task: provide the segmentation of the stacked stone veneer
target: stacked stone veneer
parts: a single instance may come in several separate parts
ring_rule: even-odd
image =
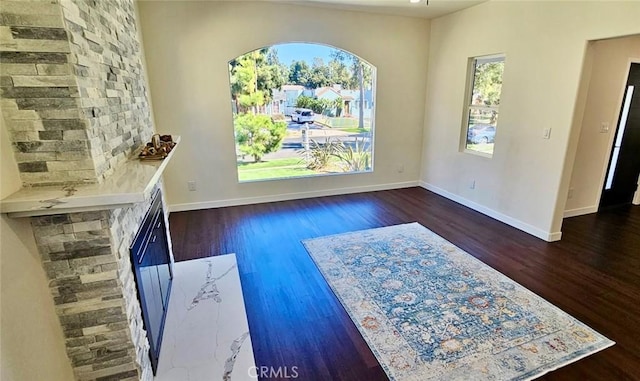
[[[141,45],[137,37],[136,17],[133,0],[62,0],[61,5],[67,31],[69,35],[71,54],[80,97],[81,112],[88,121],[88,132],[91,152],[98,178],[103,178],[111,174],[120,162],[124,161],[130,153],[142,143],[149,141],[153,132],[153,127],[145,80],[143,73]]]
[[[87,212],[35,217],[30,220],[34,232],[65,339],[68,356],[78,380],[152,380],[151,364],[148,355],[149,346],[143,324],[130,257],[129,247],[150,205],[150,201],[138,204],[134,207],[94,212]]]
[[[0,7],[0,87],[2,116],[11,138],[23,185],[39,186],[101,182],[139,146],[149,140],[154,131],[142,65],[142,53],[138,38],[133,0],[30,0],[10,1],[2,0]],[[31,221],[65,339],[67,353],[78,380],[152,380],[147,338],[146,338],[128,249],[150,204],[150,194],[145,201],[131,208],[33,217]]]
[[[153,132],[145,80],[143,75],[141,46],[138,40],[133,0],[3,1],[0,10],[0,85],[2,92],[2,110],[13,144],[22,180],[25,185],[47,185],[63,183],[99,182],[107,176],[143,142],[148,141]]]
[[[86,120],[80,116],[79,92],[72,70],[70,47],[59,4],[47,2],[12,2],[3,0],[0,9],[0,82],[2,98],[1,106],[6,124],[15,149],[15,155],[23,184],[36,184],[74,181],[96,181],[96,174],[89,150]]]

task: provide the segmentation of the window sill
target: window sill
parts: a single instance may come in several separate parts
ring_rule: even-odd
[[[479,151],[463,148],[461,153],[465,153],[469,154],[486,158],[491,159],[493,156],[492,152],[491,154]]]

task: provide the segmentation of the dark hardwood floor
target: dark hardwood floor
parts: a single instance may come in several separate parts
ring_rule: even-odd
[[[300,241],[308,238],[417,221],[495,269],[508,276],[616,342],[615,346],[543,376],[543,380],[640,380],[640,207],[630,207],[604,213],[565,219],[562,241],[554,243],[545,242],[421,188],[405,189],[176,213],[170,215],[170,226],[175,257],[177,261],[236,252],[257,366],[280,367],[296,368],[299,380],[387,380],[386,376],[352,322],[312,261]]]

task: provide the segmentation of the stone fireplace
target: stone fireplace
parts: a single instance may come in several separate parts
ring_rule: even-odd
[[[1,104],[4,121],[14,152],[23,188],[0,202],[1,211],[17,218],[29,218],[65,341],[67,355],[77,380],[152,380],[147,340],[128,249],[150,204],[152,192],[162,187],[160,176],[168,160],[145,165],[130,157],[154,132],[133,0],[36,0],[30,1],[3,1],[0,10],[0,72]]]
[[[58,214],[31,218],[31,223],[48,279],[51,292],[64,335],[68,356],[78,380],[96,380],[105,377],[115,380],[151,380],[152,376],[148,354],[149,344],[143,327],[141,311],[131,265],[129,246],[140,223],[149,206],[149,202],[141,202],[132,207],[98,211]]]

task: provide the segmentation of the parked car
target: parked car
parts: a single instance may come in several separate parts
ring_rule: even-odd
[[[295,109],[291,116],[291,120],[294,122],[301,123],[308,123],[312,124],[314,121],[314,113],[312,110],[303,108],[299,108]]]
[[[469,127],[467,139],[468,143],[474,144],[489,143],[493,143],[495,139],[495,135],[496,131],[495,126],[489,125],[473,125]]]

